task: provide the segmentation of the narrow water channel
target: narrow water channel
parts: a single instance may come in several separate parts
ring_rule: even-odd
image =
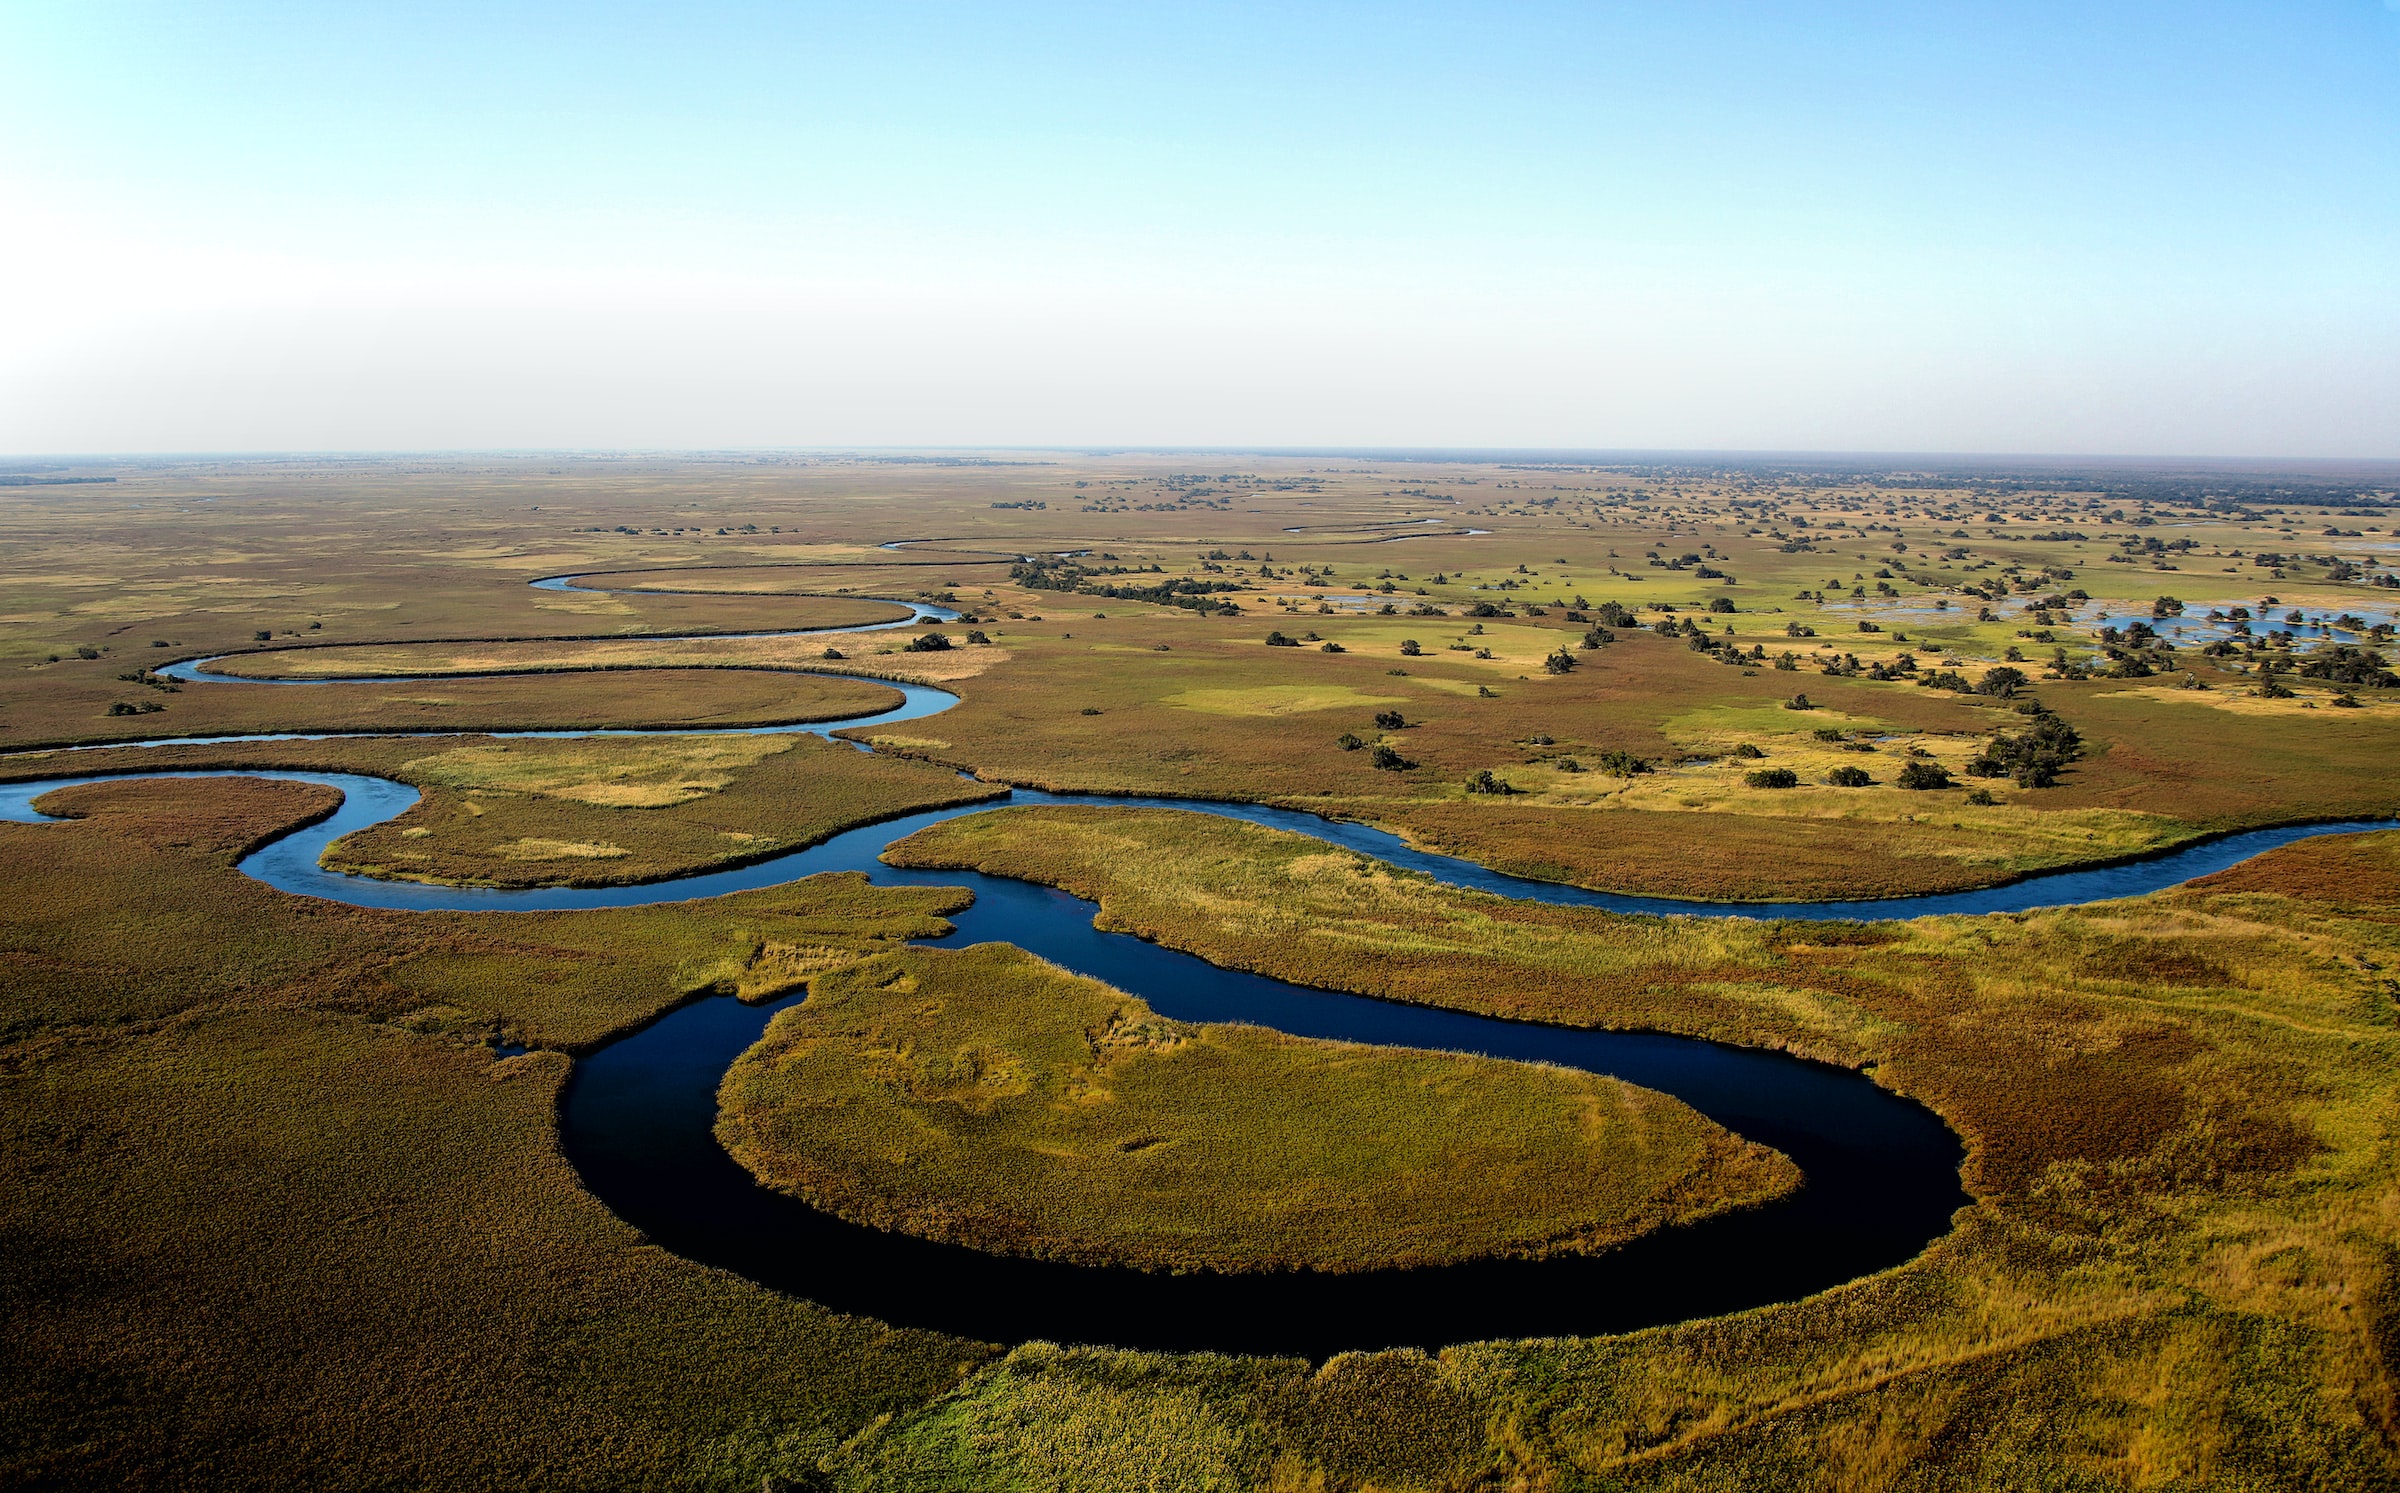
[[[1138,995],[1163,1014],[1186,1021],[1246,1021],[1305,1037],[1458,1051],[1573,1066],[1672,1094],[1737,1133],[1790,1155],[1808,1180],[1789,1198],[1639,1239],[1604,1254],[1354,1274],[1166,1275],[1015,1259],[848,1224],[757,1185],[713,1140],[716,1092],[723,1073],[785,1004],[748,1008],[728,998],[700,999],[579,1059],[561,1103],[561,1144],[593,1193],[664,1248],[841,1310],[987,1340],[1049,1339],[1133,1347],[1322,1355],[1345,1349],[1619,1331],[1795,1298],[1906,1261],[1946,1231],[1962,1194],[1959,1140],[1929,1111],[1852,1072],[1772,1053],[1656,1034],[1598,1032],[1510,1022],[1311,989],[1237,971],[1092,926],[1093,905],[1056,890],[973,872],[896,870],[877,858],[893,840],[992,803],[928,811],[842,833],[817,846],[744,867],[629,887],[504,890],[379,881],[326,870],[319,857],[332,840],[405,812],[419,797],[410,786],[359,774],[260,769],[138,775],[285,779],[338,788],[344,800],[332,817],[289,833],[243,859],[238,869],[289,893],[381,908],[504,912],[650,905],[772,886],[822,871],[859,870],[883,885],[967,886],[976,897],[944,944],[1002,940]],[[1709,904],[1615,895],[1519,878],[1410,848],[1386,832],[1267,806],[1017,792],[1007,804],[1177,808],[1294,830],[1466,889],[1625,913],[1825,919],[2003,912],[2134,895],[2164,888],[2306,836],[2390,827],[2388,820],[2284,827],[2235,835],[2117,866],[2045,875],[1978,892],[1845,903]],[[901,704],[871,717],[756,729],[814,732],[924,718],[956,702],[938,688],[896,685]],[[106,773],[0,785],[0,819],[39,821],[35,797]],[[670,731],[491,733],[524,736],[723,733]],[[223,680],[196,660],[176,675],[202,684]],[[195,741],[318,739],[317,733],[279,733]]]

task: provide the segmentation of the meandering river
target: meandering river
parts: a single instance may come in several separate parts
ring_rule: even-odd
[[[780,1009],[705,998],[580,1058],[560,1106],[561,1145],[593,1193],[664,1248],[841,1310],[987,1340],[1053,1339],[1149,1348],[1323,1354],[1345,1349],[1619,1331],[1795,1298],[1906,1261],[1942,1234],[1960,1205],[1960,1143],[1934,1114],[1853,1072],[1772,1053],[1656,1034],[1605,1032],[1515,1023],[1290,985],[1092,927],[1093,905],[1053,889],[974,872],[897,870],[877,859],[887,845],[930,824],[998,806],[989,802],[934,810],[848,831],[813,847],[750,865],[630,887],[493,889],[383,881],[327,870],[319,857],[335,839],[406,812],[417,790],[369,775],[272,769],[143,772],[135,775],[273,778],[332,786],[344,795],[335,814],[260,847],[238,869],[286,892],[371,907],[496,912],[650,905],[766,887],[823,871],[862,870],[879,884],[965,886],[976,896],[944,943],[1003,940],[1128,991],[1177,1020],[1252,1022],[1304,1037],[1461,1051],[1574,1066],[1673,1094],[1734,1132],[1787,1153],[1807,1180],[1788,1198],[1644,1237],[1603,1254],[1359,1274],[1167,1275],[1016,1259],[851,1225],[756,1184],[713,1140],[716,1092],[723,1073]],[[2284,827],[2231,836],[2121,865],[2037,876],[1978,892],[1858,902],[1711,904],[1625,896],[1530,880],[1410,848],[1390,833],[1268,806],[1015,791],[1008,805],[1156,806],[1211,813],[1311,835],[1453,885],[1507,896],[1651,915],[1858,919],[2012,911],[2135,895],[2164,888],[2306,836],[2390,827],[2388,820]],[[901,703],[874,716],[752,729],[812,733],[922,719],[957,703],[947,690],[893,683]],[[40,821],[32,800],[58,788],[128,775],[112,772],[0,785],[0,819]],[[490,733],[526,737],[723,734],[722,728]],[[294,732],[149,741],[145,746],[379,734]],[[204,658],[161,671],[194,683],[228,681]],[[907,619],[823,632],[868,632],[956,614],[918,605]],[[562,590],[577,578],[560,575],[533,584]]]

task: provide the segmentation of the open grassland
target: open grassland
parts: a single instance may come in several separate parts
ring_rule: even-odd
[[[1101,892],[1107,915],[1299,979],[1508,1014],[1723,1035],[1859,1064],[1938,1108],[1970,1138],[1975,1208],[1921,1260],[1803,1302],[1628,1336],[1292,1362],[968,1344],[841,1318],[663,1255],[583,1195],[554,1149],[563,1056],[699,990],[782,991],[937,926],[944,899],[831,879],[706,904],[575,915],[383,915],[278,896],[229,870],[242,848],[326,803],[300,788],[141,783],[58,796],[81,823],[0,827],[0,1383],[0,1486],[53,1487],[836,1487],[1889,1489],[2079,1487],[2387,1489],[2400,1479],[2400,1212],[2391,1150],[2400,864],[2386,836],[2306,843],[2177,893],[2070,912],[1860,929],[1605,920],[1437,894],[1344,857],[1143,824],[1111,862],[982,830],[948,846]],[[1020,783],[1282,801],[1361,818],[1513,870],[1692,896],[1857,895],[1951,887],[2246,823],[2388,812],[2395,691],[2306,676],[2292,612],[2369,643],[2397,600],[2391,483],[2356,474],[1929,473],[1018,452],[986,458],[593,456],[86,464],[104,484],[0,489],[0,749],[205,732],[748,724],[876,709],[890,693],[739,667],[304,688],[146,683],[149,666],[235,650],[519,639],[529,660],[557,641],[790,628],[848,616],[800,594],[950,600],[993,640],[954,713],[873,734],[890,747]],[[2016,716],[1988,699],[1869,676],[1908,660],[1973,681],[2019,666],[2036,692],[2089,746],[2053,788],[1906,793],[1891,780],[1912,745],[1952,768]],[[666,824],[681,812],[524,794],[514,840],[630,851],[519,867],[620,866],[650,850],[570,819]],[[466,742],[262,745],[290,765],[398,767]],[[1580,647],[1601,601],[1699,629],[1716,657],[1634,626]],[[536,576],[648,570],[631,595],[532,590]],[[1725,755],[1746,744],[1802,782],[1762,794]],[[2178,616],[2202,630],[2128,657],[2121,630]],[[0,760],[6,776],[98,770],[105,754]],[[139,765],[234,765],[208,747],[144,754]],[[1597,783],[1612,749],[1653,772]],[[740,795],[766,757],[692,803]],[[543,1049],[495,1062],[494,1034]],[[1855,762],[1873,787],[1821,781]],[[1483,770],[1518,793],[1469,794]]]
[[[2114,680],[2044,683],[2039,696],[2086,737],[2086,754],[2054,787],[2030,791],[1965,775],[1992,736],[2027,724],[2008,702],[1893,682],[1726,668],[1679,644],[1640,632],[1582,651],[1582,627],[1519,627],[1544,639],[1520,651],[1574,649],[1580,664],[1563,677],[1445,652],[1406,658],[1401,637],[1428,631],[1383,620],[1322,622],[1346,653],[1265,647],[1263,631],[1232,619],[1111,614],[1062,638],[1028,638],[1015,623],[991,631],[1017,658],[973,682],[960,706],[912,730],[940,744],[890,743],[997,780],[1051,789],[1268,801],[1393,828],[1419,844],[1519,873],[1638,893],[1739,899],[1874,897],[1986,885],[2031,871],[2142,852],[2207,833],[2277,821],[2390,814],[2396,799],[2377,762],[2400,738],[2400,706],[2256,716],[2185,703],[2203,692],[2139,693]],[[1951,788],[1916,792],[1897,785],[1909,761],[1939,764],[1952,774]],[[1801,785],[1776,791],[1746,785],[1760,767],[1790,767]],[[1872,787],[1829,787],[1828,775],[1845,765],[1866,771]],[[1645,765],[1632,777],[1610,771],[1612,752]],[[1510,792],[1473,791],[1485,771]],[[1378,744],[1411,766],[1377,766]],[[1801,691],[1813,708],[1784,708]]]
[[[1254,1027],[1169,1022],[1138,999],[998,943],[954,951],[914,950],[866,961],[813,981],[805,1004],[785,1012],[725,1078],[718,1134],[729,1151],[763,1181],[851,1220],[1019,1255],[1170,1270],[1376,1269],[1603,1249],[1653,1229],[1768,1199],[1797,1185],[1798,1171],[1775,1153],[1739,1140],[1672,1098],[1572,1070],[1448,1054],[1305,1040]]]
[[[1597,1486],[2376,1486],[2393,1477],[2400,1342],[2394,980],[2400,941],[2400,835],[2309,841],[2174,893],[2077,910],[1870,927],[1627,919],[1460,893],[1279,832],[1168,811],[1099,816],[1048,808],[978,815],[923,831],[893,858],[1024,875],[1100,899],[1104,924],[1290,980],[1513,1017],[1664,1030],[1779,1047],[1859,1066],[1937,1109],[1968,1138],[1972,1211],[1919,1262],[1809,1301],[1600,1343],[1454,1348],[1432,1361],[1357,1359],[1279,1383],[1258,1366],[1029,1350],[875,1448],[861,1472],[940,1487],[944,1462],[975,1443],[1019,1449],[1035,1481],[1076,1446],[1113,1438],[1135,1461],[1271,1470],[1277,1405],[1355,1371],[1384,1385],[1374,1414],[1395,1433],[1353,1442],[1358,1477],[1454,1484],[1513,1475]]]
[[[585,1194],[554,1147],[554,1109],[570,1049],[639,1022],[696,990],[789,988],[776,951],[801,947],[849,957],[942,927],[943,892],[877,892],[842,876],[671,911],[493,918],[391,915],[286,897],[230,872],[228,860],[261,835],[320,810],[330,795],[291,784],[102,784],[60,795],[81,823],[0,827],[0,1009],[7,1013],[0,1099],[0,1257],[12,1351],[0,1357],[0,1484],[13,1487],[755,1487],[766,1472],[801,1470],[863,1424],[947,1386],[986,1349],[837,1317],[662,1255]],[[497,1060],[495,1034],[544,1049]]]
[[[827,679],[803,674],[735,669],[659,669],[523,678],[454,678],[380,684],[329,683],[299,687],[273,684],[201,683],[168,690],[129,683],[54,692],[28,708],[10,710],[14,751],[59,745],[287,731],[440,733],[489,730],[568,730],[766,725],[843,719],[880,712],[899,702],[895,692],[866,680]],[[112,717],[115,704],[159,709]]]
[[[226,662],[219,672],[260,679],[337,679],[460,674],[545,674],[658,669],[750,669],[862,674],[937,683],[971,677],[1009,658],[1005,648],[965,647],[932,654],[903,652],[911,633],[878,633],[693,639],[664,642],[635,639],[336,647],[268,652]]]
[[[1327,921],[1326,937],[1243,944],[1279,973],[1324,976],[1318,950],[1339,948],[1341,983],[1527,1014],[1750,1036],[1859,1061],[1970,1131],[1977,1201],[1957,1233],[1909,1266],[1791,1305],[1628,1336],[1292,1362],[1023,1348],[981,1373],[988,1349],[841,1320],[656,1253],[574,1188],[550,1129],[560,1056],[700,988],[770,993],[937,924],[941,892],[877,892],[843,876],[689,906],[571,915],[397,915],[285,898],[227,869],[242,847],[324,804],[314,789],[128,781],[55,796],[79,823],[0,827],[0,1008],[8,1012],[0,1180],[10,1332],[6,1481],[110,1489],[201,1477],[238,1484],[756,1488],[762,1472],[853,1487],[1150,1486],[1831,1488],[2197,1485],[2374,1489],[2390,1485],[2400,1329],[2392,1100],[2400,863],[2387,835],[2308,842],[2186,891],[2082,911],[1862,930],[1595,919],[1521,928],[1506,905],[1412,885],[1338,855],[1319,873],[1269,843],[1212,872],[1144,824],[1143,845],[1209,896],[1219,925],[1275,920],[1234,871]],[[495,1031],[547,1050],[494,1061]]]
[[[753,862],[813,844],[844,828],[930,808],[999,796],[1003,791],[918,762],[871,754],[805,734],[494,740],[487,737],[270,742],[39,754],[0,759],[0,780],[186,768],[277,768],[370,773],[419,787],[421,800],[397,818],[346,836],[329,847],[322,862],[335,870],[396,879],[489,886],[626,885]]]
[[[1635,891],[1707,897],[1855,896],[1953,889],[2275,819],[2389,812],[2378,769],[2400,722],[2393,691],[2266,672],[2302,656],[2274,639],[2286,617],[2390,621],[2399,548],[2380,491],[2340,476],[2200,478],[2171,473],[1894,474],[1243,458],[1234,470],[1193,474],[1182,457],[1135,454],[912,460],[863,457],[192,463],[113,467],[111,485],[0,490],[0,747],[291,727],[425,730],[786,720],[841,715],[852,697],[749,668],[811,667],[957,683],[967,701],[938,725],[877,734],[876,742],[1013,783],[1305,803],[1513,870]],[[2013,717],[1987,700],[1867,676],[1902,664],[1978,679],[2017,653],[2027,675],[2115,666],[2103,637],[2138,620],[2200,625],[2139,678],[2036,681],[2091,748],[2054,789],[1993,785],[1994,805],[1893,786],[1909,748],[1954,771]],[[625,669],[567,681],[532,678],[285,691],[145,685],[144,665],[221,650],[269,649],[238,669]],[[947,599],[992,645],[883,657],[899,638],[630,644],[639,635],[823,625],[884,605],[871,598]],[[2212,608],[2247,609],[2237,652],[2203,659]],[[1742,744],[1796,773],[1796,790],[1750,790]],[[1604,600],[1633,614],[1604,649],[1579,643]],[[532,591],[526,580],[566,572],[631,593]],[[1839,728],[1877,753],[1842,759],[1814,730]],[[1652,764],[1630,781],[1593,769],[1612,751]],[[1836,766],[1866,773],[1872,787],[1831,787]],[[1562,646],[1580,663],[1564,677],[1543,670]],[[1377,744],[1415,767],[1377,770]],[[1265,650],[1270,627],[1302,646]],[[1692,623],[1676,640],[1638,629]]]
[[[874,756],[809,735],[480,741],[401,762],[393,774],[426,790],[420,802],[400,817],[338,840],[323,859],[335,869],[403,879],[490,885],[606,885],[647,881],[758,860],[804,847],[850,826],[1003,792],[921,764]]]

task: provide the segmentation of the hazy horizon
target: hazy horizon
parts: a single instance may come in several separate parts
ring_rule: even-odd
[[[1424,449],[2161,461],[2400,460],[2400,0],[1934,10],[1894,4],[1497,9],[1203,6],[1156,14],[1090,6],[518,6],[493,14],[444,8],[0,4],[0,285],[0,451],[12,456],[607,450],[1050,449]]]

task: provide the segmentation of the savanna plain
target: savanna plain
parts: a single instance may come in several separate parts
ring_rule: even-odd
[[[1827,919],[1689,908],[1968,895],[2276,827],[2388,819],[2399,730],[2400,496],[2390,469],[1446,459],[1396,454],[899,453],[70,462],[0,470],[0,787],[25,803],[0,829],[0,1486],[32,1488],[1355,1489],[2391,1489],[2400,1476],[2400,830],[2321,834],[2143,894],[2029,909]],[[1413,1320],[1410,1270],[1599,1259],[1805,1194],[1805,1167],[1667,1093],[1575,1068],[1193,1020],[998,940],[959,946],[965,872],[1072,892],[1107,931],[1304,989],[1550,1027],[1657,1033],[1830,1064],[1930,1110],[1959,1140],[1961,1206],[1914,1256],[1797,1298],[1605,1336],[1429,1341]],[[1145,1328],[1004,1342],[831,1308],[658,1245],[586,1188],[560,1128],[578,1066],[671,1013],[704,1002],[784,1003],[717,1089],[716,1140],[762,1187],[898,1239],[1070,1269],[1394,1281],[1388,1330],[1324,1356],[1156,1350]],[[342,803],[329,772],[402,784],[414,802],[325,846],[339,885],[475,893],[652,889],[622,906],[397,908],[281,890],[238,867]],[[779,858],[900,819],[876,873],[770,874]],[[1304,831],[1355,825],[1499,877],[1469,886]],[[1527,881],[1663,900],[1641,911],[1528,896]],[[748,871],[747,888],[674,900],[678,880]],[[1158,802],[1300,811],[1262,823]]]

